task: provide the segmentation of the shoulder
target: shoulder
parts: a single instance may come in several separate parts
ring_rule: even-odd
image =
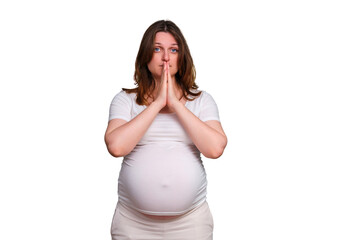
[[[136,94],[134,93],[128,93],[123,90],[122,90],[116,94],[114,98],[114,100],[119,100],[131,102],[135,100],[136,96]]]
[[[205,102],[209,100],[211,101],[215,101],[214,100],[211,94],[204,90],[196,90],[192,92],[197,93],[201,92],[200,93],[198,96],[192,97],[192,100],[191,101],[199,102],[200,103],[205,101]]]
[[[202,90],[202,91],[197,90],[197,92],[201,92],[200,95],[193,97],[192,97],[191,101],[190,99],[187,103],[188,108],[193,110],[197,109],[199,110],[206,109],[206,108],[214,106],[217,107],[216,103],[211,94],[206,91]]]
[[[201,91],[200,97],[203,98],[212,98],[212,95],[206,91]]]
[[[201,94],[191,101],[188,101],[186,106],[187,106],[189,110],[193,112],[193,114],[197,116],[198,118],[204,122],[206,121],[215,120],[220,121],[218,109],[217,105],[210,93],[206,91],[201,91]]]
[[[122,108],[131,109],[133,106],[136,98],[136,94],[130,93],[126,93],[126,92],[122,90],[116,94],[113,98],[113,99],[111,103],[111,108],[115,109],[118,108]]]

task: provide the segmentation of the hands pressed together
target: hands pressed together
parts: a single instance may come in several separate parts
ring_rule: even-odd
[[[177,85],[175,77],[171,75],[169,63],[164,60],[162,67],[162,71],[160,80],[160,84],[157,88],[154,94],[155,99],[148,107],[129,122],[122,119],[112,119],[109,123],[105,136],[105,140],[109,151],[112,155],[117,157],[129,154],[144,135],[155,118],[160,111],[164,113],[175,112],[181,124],[195,145],[204,156],[210,158],[218,158],[222,153],[227,143],[227,139],[219,121],[216,120],[203,122],[188,109],[184,105],[181,101],[182,92]]]
[[[163,64],[163,68],[161,78],[160,87],[159,87],[155,101],[156,102],[163,108],[167,107],[170,111],[174,111],[177,104],[181,103],[180,99],[176,96],[176,82],[175,77],[172,77],[170,71],[169,66],[169,62],[164,61]]]

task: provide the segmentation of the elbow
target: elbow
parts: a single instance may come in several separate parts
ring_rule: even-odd
[[[106,133],[104,139],[108,151],[112,156],[117,158],[119,157],[123,157],[129,153],[128,149],[126,149],[124,145],[117,139],[112,138],[107,134]]]
[[[220,145],[215,147],[214,147],[210,149],[209,150],[209,151],[203,154],[205,157],[215,159],[219,158],[224,152],[226,145],[226,143]]]
[[[119,151],[110,149],[108,150],[111,155],[116,158],[117,158],[121,157],[126,156]]]
[[[109,152],[112,156],[117,158],[127,156],[125,155],[129,154],[129,151],[126,151],[118,147],[116,148],[112,148],[108,149]]]
[[[215,159],[219,158],[223,153],[227,144],[227,140],[225,137],[224,141],[223,141],[216,146],[212,147],[206,154],[203,154],[204,156],[208,158]]]
[[[214,159],[215,159],[219,158],[222,154],[224,152],[218,151],[210,151],[207,153],[202,154],[207,158]]]
[[[118,158],[119,157],[123,157],[124,155],[120,149],[119,148],[115,148],[110,146],[107,147],[109,153],[114,157]]]
[[[107,143],[106,145],[109,153],[114,157],[118,158],[119,157],[123,157],[129,153],[119,145],[118,144],[110,143],[109,144]]]
[[[203,155],[208,158],[215,159],[219,158],[223,153],[224,152],[224,148],[214,148],[212,149],[208,152],[205,154]]]

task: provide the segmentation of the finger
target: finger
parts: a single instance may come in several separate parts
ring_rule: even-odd
[[[167,73],[168,83],[168,95],[169,93],[172,98],[174,95],[174,80],[171,75],[170,68]],[[169,68],[169,63],[168,66]]]
[[[163,62],[164,70],[164,80],[167,81],[168,73],[167,63],[165,62]]]
[[[168,79],[169,80],[170,69],[169,68],[169,63],[167,62],[165,63],[166,69],[166,76]]]
[[[168,78],[171,82],[172,86],[175,84],[175,77],[171,75],[171,72],[169,68],[168,74]]]
[[[163,79],[166,75],[166,62],[163,62],[162,76]]]

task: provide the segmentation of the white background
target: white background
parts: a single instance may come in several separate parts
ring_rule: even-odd
[[[199,86],[213,95],[218,105],[223,126],[228,136],[228,146],[222,157],[216,160],[203,159],[208,173],[208,201],[215,219],[214,240],[231,240],[360,239],[360,112],[360,69],[360,10],[355,1],[278,1],[94,1],[67,0],[59,1],[9,1],[0,2],[0,112],[0,147],[0,239],[9,240],[17,239],[88,240],[110,239],[110,225],[117,198],[117,179],[122,159],[113,158],[107,153],[103,138],[107,123],[109,104],[116,93],[123,87],[133,87],[134,62],[143,33],[150,24],[161,19],[171,19],[181,28],[187,40],[197,69]]]

